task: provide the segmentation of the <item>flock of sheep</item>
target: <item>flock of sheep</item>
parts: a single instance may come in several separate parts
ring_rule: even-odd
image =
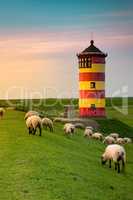
[[[119,134],[117,133],[112,133],[109,135],[104,137],[103,133],[95,132],[94,131],[93,127],[89,127],[91,126],[87,127],[86,127],[84,131],[84,137],[88,138],[89,139],[93,139],[101,141],[105,144],[108,145],[105,149],[105,151],[101,157],[101,163],[104,165],[108,160],[109,162],[109,166],[111,169],[111,161],[113,161],[115,165],[115,170],[117,170],[119,174],[120,170],[120,163],[122,164],[122,168],[123,170],[125,165],[126,159],[126,153],[124,148],[125,147],[121,146],[127,143],[131,143],[132,142],[131,138],[126,137],[124,138],[119,137]],[[27,128],[29,132],[29,134],[31,134],[35,135],[38,128],[39,130],[39,136],[43,135],[42,134],[42,129],[44,126],[47,130],[48,127],[51,133],[54,129],[53,122],[51,119],[47,118],[42,118],[40,117],[38,112],[34,111],[28,111],[25,115],[24,120],[25,118]],[[65,135],[72,135],[76,133],[76,127],[74,124],[70,123],[66,123],[63,128]],[[5,112],[3,108],[0,108],[0,117],[2,118]]]
[[[38,127],[39,131],[39,136],[41,136],[42,132],[42,127],[46,127],[46,129],[49,128],[52,133],[53,131],[53,123],[51,119],[47,118],[43,118],[41,119],[38,112],[34,111],[28,111],[25,116],[24,118],[26,121],[26,125],[29,131],[29,135],[30,134],[36,135],[35,134],[37,130]]]
[[[96,139],[102,141],[103,143],[108,145],[105,150],[105,151],[101,157],[101,161],[103,166],[108,160],[109,162],[109,166],[111,169],[111,161],[113,161],[115,165],[115,170],[117,170],[119,174],[120,172],[120,163],[121,161],[122,169],[124,169],[126,160],[126,153],[124,147],[120,145],[123,145],[127,143],[132,143],[132,142],[131,138],[126,137],[122,138],[118,136],[120,135],[117,133],[111,133],[110,135],[103,137],[105,136],[101,133],[94,133],[92,127],[86,127],[85,131],[84,132],[84,137],[88,137],[90,139]]]
[[[108,145],[111,144],[117,144],[122,145],[128,143],[132,143],[132,142],[131,138],[125,137],[123,138],[118,136],[120,135],[117,133],[112,133],[109,135],[105,137],[104,136],[102,133],[95,133],[93,132],[93,128],[91,127],[86,127],[84,134],[84,136],[89,138],[89,139],[91,138],[96,139],[102,141],[103,141],[103,143]]]
[[[84,137],[88,138],[89,139],[95,139],[101,141],[105,144],[108,145],[105,149],[105,151],[101,157],[101,162],[103,166],[108,160],[110,169],[111,167],[111,161],[113,161],[115,165],[115,170],[117,170],[119,174],[120,172],[120,162],[122,166],[121,168],[124,169],[125,164],[126,160],[126,153],[124,148],[125,147],[121,146],[127,143],[131,143],[132,142],[131,138],[126,138],[128,137],[123,138],[119,137],[119,134],[117,133],[112,133],[109,135],[104,137],[103,133],[96,132],[95,133],[93,128],[89,126],[90,127],[86,127],[84,131]],[[44,125],[46,128],[49,127],[50,131],[54,132],[53,131],[53,122],[52,120],[48,118],[43,118],[42,120],[39,116],[39,113],[35,111],[30,111],[26,113],[25,118],[27,127],[29,131],[29,134],[35,134],[38,127],[39,129],[40,135],[41,137],[41,130]],[[74,124],[70,123],[66,123],[63,129],[65,134],[68,135],[72,135],[76,133],[76,127]]]
[[[111,167],[111,161],[113,161],[115,165],[115,170],[117,170],[119,174],[120,172],[120,163],[122,166],[121,168],[124,169],[126,160],[126,153],[124,148],[125,147],[121,146],[127,143],[131,143],[132,142],[131,138],[126,137],[124,138],[119,137],[119,134],[117,133],[112,133],[109,135],[104,137],[103,133],[96,132],[95,133],[93,128],[89,126],[90,127],[86,127],[84,131],[84,137],[88,138],[89,139],[95,139],[101,141],[105,144],[108,145],[105,149],[105,151],[101,157],[101,162],[103,166],[108,160],[110,169]],[[54,132],[53,131],[53,122],[51,119],[47,118],[45,118],[41,119],[36,111],[30,111],[26,113],[25,118],[27,127],[29,130],[29,134],[34,134],[36,133],[36,129],[39,128],[40,134],[39,134],[41,137],[41,130],[44,125],[46,128],[49,127],[50,131]],[[63,129],[65,134],[68,135],[72,135],[76,133],[76,127],[74,124],[70,123],[66,123]]]

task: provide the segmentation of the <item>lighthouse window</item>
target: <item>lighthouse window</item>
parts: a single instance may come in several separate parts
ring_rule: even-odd
[[[95,82],[91,82],[90,85],[90,87],[91,89],[96,88],[96,83]]]
[[[87,67],[90,68],[92,67],[92,63],[91,58],[88,58],[87,61]]]
[[[85,68],[87,67],[86,62],[86,60],[84,64]]]
[[[96,109],[96,105],[95,104],[91,104],[91,109],[95,110]]]
[[[83,59],[79,58],[79,68],[82,68],[82,60]]]
[[[81,67],[83,67],[83,62],[81,58]]]
[[[85,58],[83,61],[83,67],[85,67]]]
[[[81,59],[79,59],[79,68],[81,68]]]

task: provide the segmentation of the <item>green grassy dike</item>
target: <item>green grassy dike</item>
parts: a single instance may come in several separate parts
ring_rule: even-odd
[[[114,169],[109,169],[107,166],[103,167],[100,162],[100,157],[105,147],[100,141],[88,140],[83,137],[83,130],[77,130],[77,134],[72,137],[65,137],[60,123],[56,123],[54,134],[44,130],[43,131],[42,137],[29,135],[25,126],[24,113],[19,111],[7,110],[4,117],[0,122],[0,200],[133,200],[133,144],[129,144],[125,145],[127,153],[127,161],[125,173],[117,174]],[[101,129],[104,128],[109,131],[107,123],[102,121]],[[124,126],[119,126],[119,131],[123,132]],[[114,124],[113,128],[117,128]]]

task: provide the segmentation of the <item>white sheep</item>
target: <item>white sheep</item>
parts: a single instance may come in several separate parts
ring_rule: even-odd
[[[67,123],[65,124],[63,129],[64,129],[65,134],[69,134],[72,135],[75,131],[75,126],[74,125],[70,123]]]
[[[94,131],[94,128],[92,126],[88,126],[85,128],[92,129],[90,130]]]
[[[92,128],[91,130],[90,127],[86,127],[84,133],[84,137],[86,137],[91,138],[93,134]]]
[[[109,168],[111,168],[111,162],[112,160],[115,164],[115,170],[118,170],[118,173],[120,173],[120,160],[122,163],[122,168],[124,169],[125,164],[126,160],[126,153],[124,148],[122,148],[124,147],[117,144],[110,144],[112,145],[108,145],[105,150],[105,151],[102,156],[101,159],[101,160],[103,166],[108,160],[109,162]]]
[[[115,137],[108,136],[107,135],[104,139],[103,143],[106,144],[113,144],[117,141],[113,138]]]
[[[132,143],[132,139],[127,137],[126,137],[124,138],[123,138],[126,144],[127,143]]]
[[[0,118],[2,119],[4,115],[5,111],[5,109],[4,108],[0,108]]]
[[[117,133],[111,133],[110,136],[114,138],[116,140],[119,136],[119,134]]]
[[[124,138],[119,138],[121,137],[117,138],[116,142],[117,144],[121,144],[121,145],[125,144],[125,142]]]
[[[43,118],[42,121],[42,126],[45,126],[47,130],[47,126],[50,130],[50,132],[53,132],[53,123],[51,119],[47,118]]]
[[[24,119],[26,120],[28,117],[35,116],[33,115],[39,116],[39,113],[36,111],[28,111],[25,115]]]
[[[32,116],[27,118],[26,123],[26,125],[29,130],[29,134],[31,134],[35,135],[37,128],[38,128],[40,133],[39,136],[41,136],[42,128],[42,121],[40,117],[35,115]]]
[[[92,134],[92,138],[98,140],[103,140],[103,136],[102,133],[97,133],[99,132]]]

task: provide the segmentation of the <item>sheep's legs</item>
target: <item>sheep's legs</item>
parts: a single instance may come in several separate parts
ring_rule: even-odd
[[[50,132],[53,132],[53,127],[50,127]]]
[[[39,136],[41,136],[41,128],[39,128],[40,133]]]
[[[109,160],[109,168],[111,168],[111,160]]]
[[[119,162],[117,163],[118,167],[118,173],[120,173],[120,163]]]
[[[38,135],[41,136],[42,128],[41,130],[41,125],[39,124],[38,126],[40,134]]]
[[[123,159],[122,160],[122,168],[124,171],[125,167],[125,163]]]
[[[36,129],[33,130],[33,135],[35,135],[36,131]]]
[[[29,135],[32,134],[32,130],[33,129],[29,128]]]
[[[115,163],[115,170],[117,170],[117,163]]]

